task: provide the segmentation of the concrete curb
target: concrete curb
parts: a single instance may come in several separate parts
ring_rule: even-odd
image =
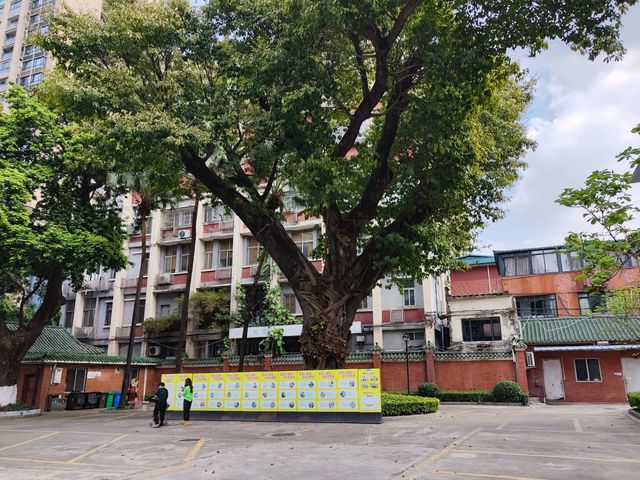
[[[0,418],[5,418],[10,417],[8,418],[19,417],[28,417],[41,415],[41,409],[33,409],[29,410],[24,410],[14,411],[0,412]]]
[[[627,411],[627,415],[637,422],[640,423],[640,411],[637,410],[633,408],[631,408]]]

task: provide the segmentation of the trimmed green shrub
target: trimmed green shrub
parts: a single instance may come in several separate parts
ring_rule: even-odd
[[[437,398],[440,392],[439,387],[435,383],[428,382],[421,384],[418,388],[418,396]]]
[[[640,409],[640,391],[636,392],[629,392],[627,395],[630,406],[636,409]]]
[[[437,397],[443,402],[488,402],[493,401],[491,392],[476,390],[472,390],[468,391],[440,391]]]
[[[30,405],[19,403],[12,403],[7,405],[0,407],[0,412],[4,412],[19,411],[35,409],[36,407]]]
[[[439,408],[440,401],[435,398],[424,397],[404,394],[398,394],[383,392],[381,396],[382,404],[382,414],[385,416],[393,416],[410,415],[432,413],[436,412]]]
[[[523,393],[518,384],[514,382],[510,381],[499,381],[494,387],[492,392],[494,401],[499,402],[521,402]]]

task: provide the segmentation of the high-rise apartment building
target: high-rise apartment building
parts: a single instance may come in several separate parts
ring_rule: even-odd
[[[0,0],[0,43],[1,47],[0,70],[0,92],[6,91],[11,81],[26,87],[42,83],[45,73],[53,67],[53,57],[30,43],[30,36],[37,32],[47,34],[49,26],[49,20],[51,13],[60,8],[66,8],[75,12],[100,15],[103,0],[68,0],[63,2],[59,0]]]
[[[187,266],[191,255],[195,255],[190,294],[203,289],[224,289],[230,293],[230,309],[236,310],[237,288],[253,283],[259,258],[259,246],[249,230],[238,217],[221,207],[211,207],[205,200],[199,204],[196,215],[196,232],[192,231],[194,200],[181,200],[173,210],[156,211],[152,214],[147,236],[148,258],[140,304],[135,305],[135,288],[141,260],[141,236],[130,226],[130,235],[124,246],[130,262],[128,269],[119,272],[101,271],[87,277],[84,288],[75,293],[68,284],[63,291],[68,301],[62,310],[61,323],[77,337],[96,345],[105,346],[110,354],[124,354],[126,350],[134,309],[140,309],[140,317],[146,319],[162,317],[176,313],[187,282]],[[401,350],[405,348],[404,333],[409,336],[409,347],[420,348],[428,341],[435,345],[440,337],[435,332],[436,318],[445,313],[445,279],[430,278],[422,282],[407,278],[401,289],[385,280],[363,302],[354,322],[350,347],[353,351],[370,350],[377,344],[387,350]],[[323,228],[320,218],[307,218],[292,198],[285,198],[286,212],[285,227],[303,253],[311,259]],[[223,332],[218,328],[201,328],[190,322],[187,334],[186,351],[190,358],[205,358],[220,355],[223,350]],[[145,332],[139,324],[136,328],[134,355],[173,356],[177,343],[177,327],[160,332]],[[280,285],[282,303],[300,319],[302,312],[286,279],[271,262],[270,277],[265,283]],[[301,324],[284,326],[287,352],[297,352]],[[261,339],[266,336],[267,328],[258,322],[249,328],[250,347],[255,353]],[[135,206],[129,197],[124,203],[123,215],[126,223],[131,224]],[[232,341],[240,337],[240,328],[232,328],[229,335]],[[322,260],[311,260],[318,270],[323,269]],[[195,250],[190,252],[191,238],[196,235]]]

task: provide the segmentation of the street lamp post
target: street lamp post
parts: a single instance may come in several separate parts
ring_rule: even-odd
[[[409,354],[408,343],[410,339],[410,337],[406,332],[402,337],[405,343],[406,365],[407,387],[407,394],[410,394],[410,382],[409,361]]]

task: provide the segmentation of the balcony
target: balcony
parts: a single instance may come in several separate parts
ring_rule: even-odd
[[[86,339],[93,338],[94,334],[94,327],[78,327],[73,330],[73,336],[79,339]]]
[[[94,279],[86,280],[83,284],[83,290],[105,291],[109,291],[113,290],[114,280],[107,279],[103,278]]]

